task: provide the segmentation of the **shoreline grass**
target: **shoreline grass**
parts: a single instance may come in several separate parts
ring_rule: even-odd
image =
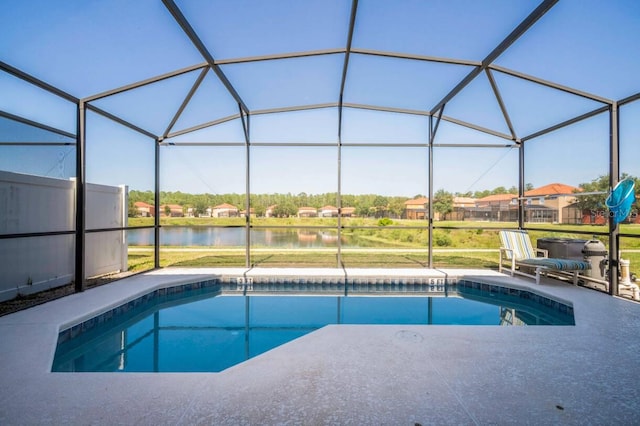
[[[377,226],[377,219],[359,218],[345,218],[341,223],[346,227],[341,230],[342,244],[341,255],[343,264],[347,267],[427,267],[428,240],[427,223],[423,220],[393,220],[392,226]],[[499,243],[498,230],[506,228],[513,228],[517,225],[512,222],[443,221],[434,223],[433,237],[434,267],[497,268]],[[244,246],[174,246],[162,245],[160,249],[160,266],[219,267],[226,266],[245,267],[246,250]],[[327,267],[338,267],[337,246],[317,248],[286,248],[252,245],[250,252],[250,264],[258,266]],[[599,225],[527,224],[538,229],[529,231],[534,247],[539,238],[558,238],[591,239],[590,233],[600,233],[608,231],[608,226]],[[337,226],[337,218],[291,218],[287,219],[269,218],[250,219],[255,226],[295,226],[301,228],[312,226]],[[215,218],[160,218],[163,226],[229,226],[245,224],[243,218],[219,219]],[[133,272],[154,268],[153,246],[130,246],[129,267]],[[640,238],[620,237],[620,248],[623,258],[631,261],[632,271],[640,270],[640,248]],[[620,233],[640,236],[640,225],[624,224],[620,226]],[[608,246],[608,236],[600,235],[598,239]],[[272,232],[292,232],[282,228],[274,228]],[[581,231],[579,235],[570,231]],[[367,228],[348,228],[358,226]],[[150,218],[132,218],[146,220]]]

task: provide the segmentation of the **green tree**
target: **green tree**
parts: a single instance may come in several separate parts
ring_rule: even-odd
[[[489,190],[483,190],[481,191],[475,191],[473,195],[473,197],[479,199],[479,198],[483,198],[487,196],[492,194],[493,193]]]
[[[378,217],[383,217],[387,210],[388,210],[389,200],[386,196],[377,195],[374,199],[372,204],[375,209],[375,216]]]
[[[138,212],[134,205],[134,201],[133,200],[129,198],[128,203],[128,211],[127,213],[128,217],[136,217],[138,214]]]
[[[290,201],[285,201],[285,202],[278,204],[274,210],[274,215],[277,217],[285,217],[295,216],[297,213],[297,207]]]
[[[606,209],[605,202],[610,190],[609,183],[609,175],[602,175],[590,182],[578,184],[582,191],[577,191],[577,200],[575,206],[584,211],[586,210],[603,213]],[[636,189],[640,183],[640,179],[636,177],[623,173],[620,180],[628,178],[633,180],[635,184]],[[586,195],[578,195],[583,192]],[[636,205],[638,205],[638,201],[637,199]]]
[[[603,210],[606,208],[605,201],[609,187],[609,175],[602,175],[590,182],[580,183],[579,186],[583,191],[575,191],[578,195],[575,205],[581,210],[590,210],[594,211],[599,210]],[[584,195],[579,195],[581,192],[586,194]]]
[[[447,214],[453,211],[453,195],[443,189],[439,189],[434,196],[433,209],[440,214],[440,218],[444,219]]]
[[[199,217],[199,216],[204,214],[205,213],[208,206],[205,199],[203,198],[198,200],[197,200],[193,206],[192,205],[193,211],[194,218],[195,217]]]
[[[399,218],[401,217],[405,209],[404,201],[405,202],[407,197],[393,197],[389,202],[388,207],[389,211],[394,217]]]
[[[257,217],[262,217],[264,216],[266,211],[266,207],[265,206],[261,204],[258,204],[253,207],[255,213]]]
[[[370,204],[360,201],[356,206],[355,214],[360,217],[367,217],[369,216],[372,209],[372,207]]]

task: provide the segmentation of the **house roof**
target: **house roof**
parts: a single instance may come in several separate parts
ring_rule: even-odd
[[[159,206],[163,209],[167,207],[167,206],[172,210],[182,210],[182,206],[177,204],[167,204]]]
[[[428,198],[424,197],[419,197],[419,198],[408,200],[403,203],[406,205],[424,205],[428,203],[429,202]]]
[[[154,205],[146,203],[147,202],[137,201],[139,202],[135,202],[134,205],[136,207],[153,208],[154,206]]]
[[[338,210],[337,207],[331,206],[332,205],[328,205],[321,207],[320,211],[321,210],[325,210],[323,211],[330,210],[336,210],[336,211]]]
[[[237,207],[236,207],[232,205],[227,203],[223,203],[223,204],[218,205],[212,208],[217,209],[229,209],[238,210]]]
[[[299,207],[298,210],[299,211],[307,210],[312,211],[317,211],[317,209],[313,207]]]
[[[471,197],[454,197],[453,199],[453,203],[462,204],[472,204],[476,202],[477,201],[475,198]]]
[[[527,191],[523,194],[526,196],[532,196],[555,195],[569,195],[578,192],[582,191],[582,189],[577,187],[572,186],[560,183],[552,183],[547,185]]]
[[[481,198],[476,201],[481,202],[502,201],[510,201],[513,199],[518,197],[517,195],[513,194],[493,194],[488,196]]]
[[[354,207],[342,207],[341,211],[343,212],[341,213],[352,213],[357,209]]]

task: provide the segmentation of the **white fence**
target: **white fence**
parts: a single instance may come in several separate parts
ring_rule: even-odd
[[[75,227],[75,181],[48,178],[0,171],[0,234],[16,234],[61,231],[73,231]],[[0,239],[0,300],[9,300],[20,294],[28,294],[70,283],[74,279],[75,262],[75,235],[61,235]],[[127,254],[126,231],[110,231],[95,233],[87,233],[85,239],[85,278],[115,272],[125,271],[127,267]],[[92,184],[87,184],[86,199],[86,226],[87,230],[120,227],[127,225],[127,186],[116,187]]]

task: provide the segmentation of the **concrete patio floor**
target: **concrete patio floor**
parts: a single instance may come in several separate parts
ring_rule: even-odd
[[[539,287],[530,280],[509,277],[490,271],[434,270],[395,270],[391,273],[412,276],[479,276],[499,283],[525,287],[573,303],[576,325],[516,327],[482,326],[331,325],[219,373],[50,373],[58,331],[153,289],[218,274],[242,274],[245,269],[185,269],[169,268],[135,276],[0,318],[0,425],[50,424],[306,424],[428,425],[577,424],[617,425],[640,424],[640,304],[545,278]],[[299,276],[344,274],[344,270],[312,270],[252,269],[248,274],[286,274]],[[349,275],[390,275],[390,270],[346,270]]]

